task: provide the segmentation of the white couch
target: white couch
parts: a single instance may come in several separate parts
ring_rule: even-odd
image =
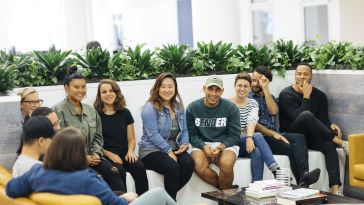
[[[217,190],[217,189],[201,180],[195,173],[192,176],[192,177],[188,183],[178,192],[177,197],[177,201],[179,205],[184,205],[205,202],[212,205],[217,203],[207,199],[201,197],[201,193],[204,192]],[[311,186],[311,188],[320,189],[320,190],[329,191],[328,179],[328,175],[326,169],[324,156],[321,152],[310,150],[309,153],[309,164],[310,170],[317,168],[321,168],[321,174],[319,179],[317,183]],[[250,165],[250,158],[239,158],[236,163],[234,167],[234,175],[235,175],[233,184],[237,184],[241,187],[248,186],[251,180]],[[153,171],[149,170],[148,169],[147,174],[149,182],[149,188],[158,187],[164,187],[163,176]],[[343,185],[344,183],[344,179],[345,163],[346,157],[342,149],[337,149],[339,157],[340,169],[340,177]],[[274,157],[278,163],[280,167],[290,168],[290,165],[288,157],[283,155],[275,155]],[[127,179],[127,187],[128,191],[135,191],[135,187],[134,180],[128,172]],[[271,179],[274,177],[265,165],[264,175],[264,179]],[[214,170],[218,170],[217,166],[211,165]],[[293,184],[295,181],[292,172]],[[342,192],[342,186],[341,189]]]

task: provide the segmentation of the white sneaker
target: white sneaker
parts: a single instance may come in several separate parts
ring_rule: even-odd
[[[344,196],[340,191],[339,189],[335,194],[334,192],[335,195]]]
[[[347,155],[348,157],[349,153],[349,146],[348,141],[344,141],[342,145],[343,150],[346,156]]]

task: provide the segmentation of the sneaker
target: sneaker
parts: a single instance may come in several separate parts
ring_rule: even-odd
[[[337,192],[333,193],[333,194],[341,196],[344,196],[340,191],[339,189]]]
[[[321,170],[318,168],[315,169],[309,172],[305,172],[303,176],[302,175],[301,183],[300,181],[299,186],[309,187],[311,185],[317,182],[320,176],[320,174]]]
[[[346,156],[347,155],[348,157],[349,153],[349,146],[348,141],[344,141],[342,145],[343,150]]]

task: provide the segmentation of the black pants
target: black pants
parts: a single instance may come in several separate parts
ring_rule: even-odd
[[[263,136],[271,149],[273,154],[282,155],[286,155],[289,157],[291,169],[298,185],[300,183],[305,172],[309,171],[308,156],[308,150],[306,142],[304,135],[296,133],[286,133],[282,134],[291,144],[287,144],[280,140],[278,140],[273,137]]]
[[[140,160],[137,161],[133,163],[129,163],[125,158],[125,156],[118,156],[123,160],[123,164],[115,163],[110,160],[111,164],[118,168],[121,175],[123,182],[126,188],[126,175],[122,174],[122,170],[129,172],[132,176],[135,182],[136,191],[138,195],[142,195],[144,192],[148,191],[148,181],[146,173],[146,169],[142,161]]]
[[[164,175],[164,182],[165,188],[168,194],[176,201],[176,195],[179,190],[188,182],[192,175],[194,167],[194,162],[191,156],[186,152],[177,156],[177,162],[170,157],[166,154],[160,151],[159,151],[148,154],[142,160],[146,168],[155,171],[160,174]]]
[[[340,176],[339,165],[339,161],[336,149],[336,145],[331,141],[336,134],[327,127],[309,111],[303,111],[296,119],[292,124],[289,131],[292,132],[298,132],[304,134],[307,142],[308,148],[315,150],[320,151],[324,154],[326,167],[329,177],[329,186],[337,185],[341,185]]]
[[[122,180],[122,178],[120,172],[123,173],[125,179],[126,175],[126,173],[125,169],[121,170],[115,170],[115,166],[112,165],[111,162],[106,159],[102,158],[101,157],[101,161],[98,165],[92,166],[90,167],[99,173],[112,190],[113,191],[119,191],[126,192],[126,189]]]

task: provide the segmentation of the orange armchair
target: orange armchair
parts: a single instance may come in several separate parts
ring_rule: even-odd
[[[364,133],[360,133],[362,134],[353,134],[348,137],[349,141],[349,173],[350,185],[355,187],[364,188],[364,137]]]

